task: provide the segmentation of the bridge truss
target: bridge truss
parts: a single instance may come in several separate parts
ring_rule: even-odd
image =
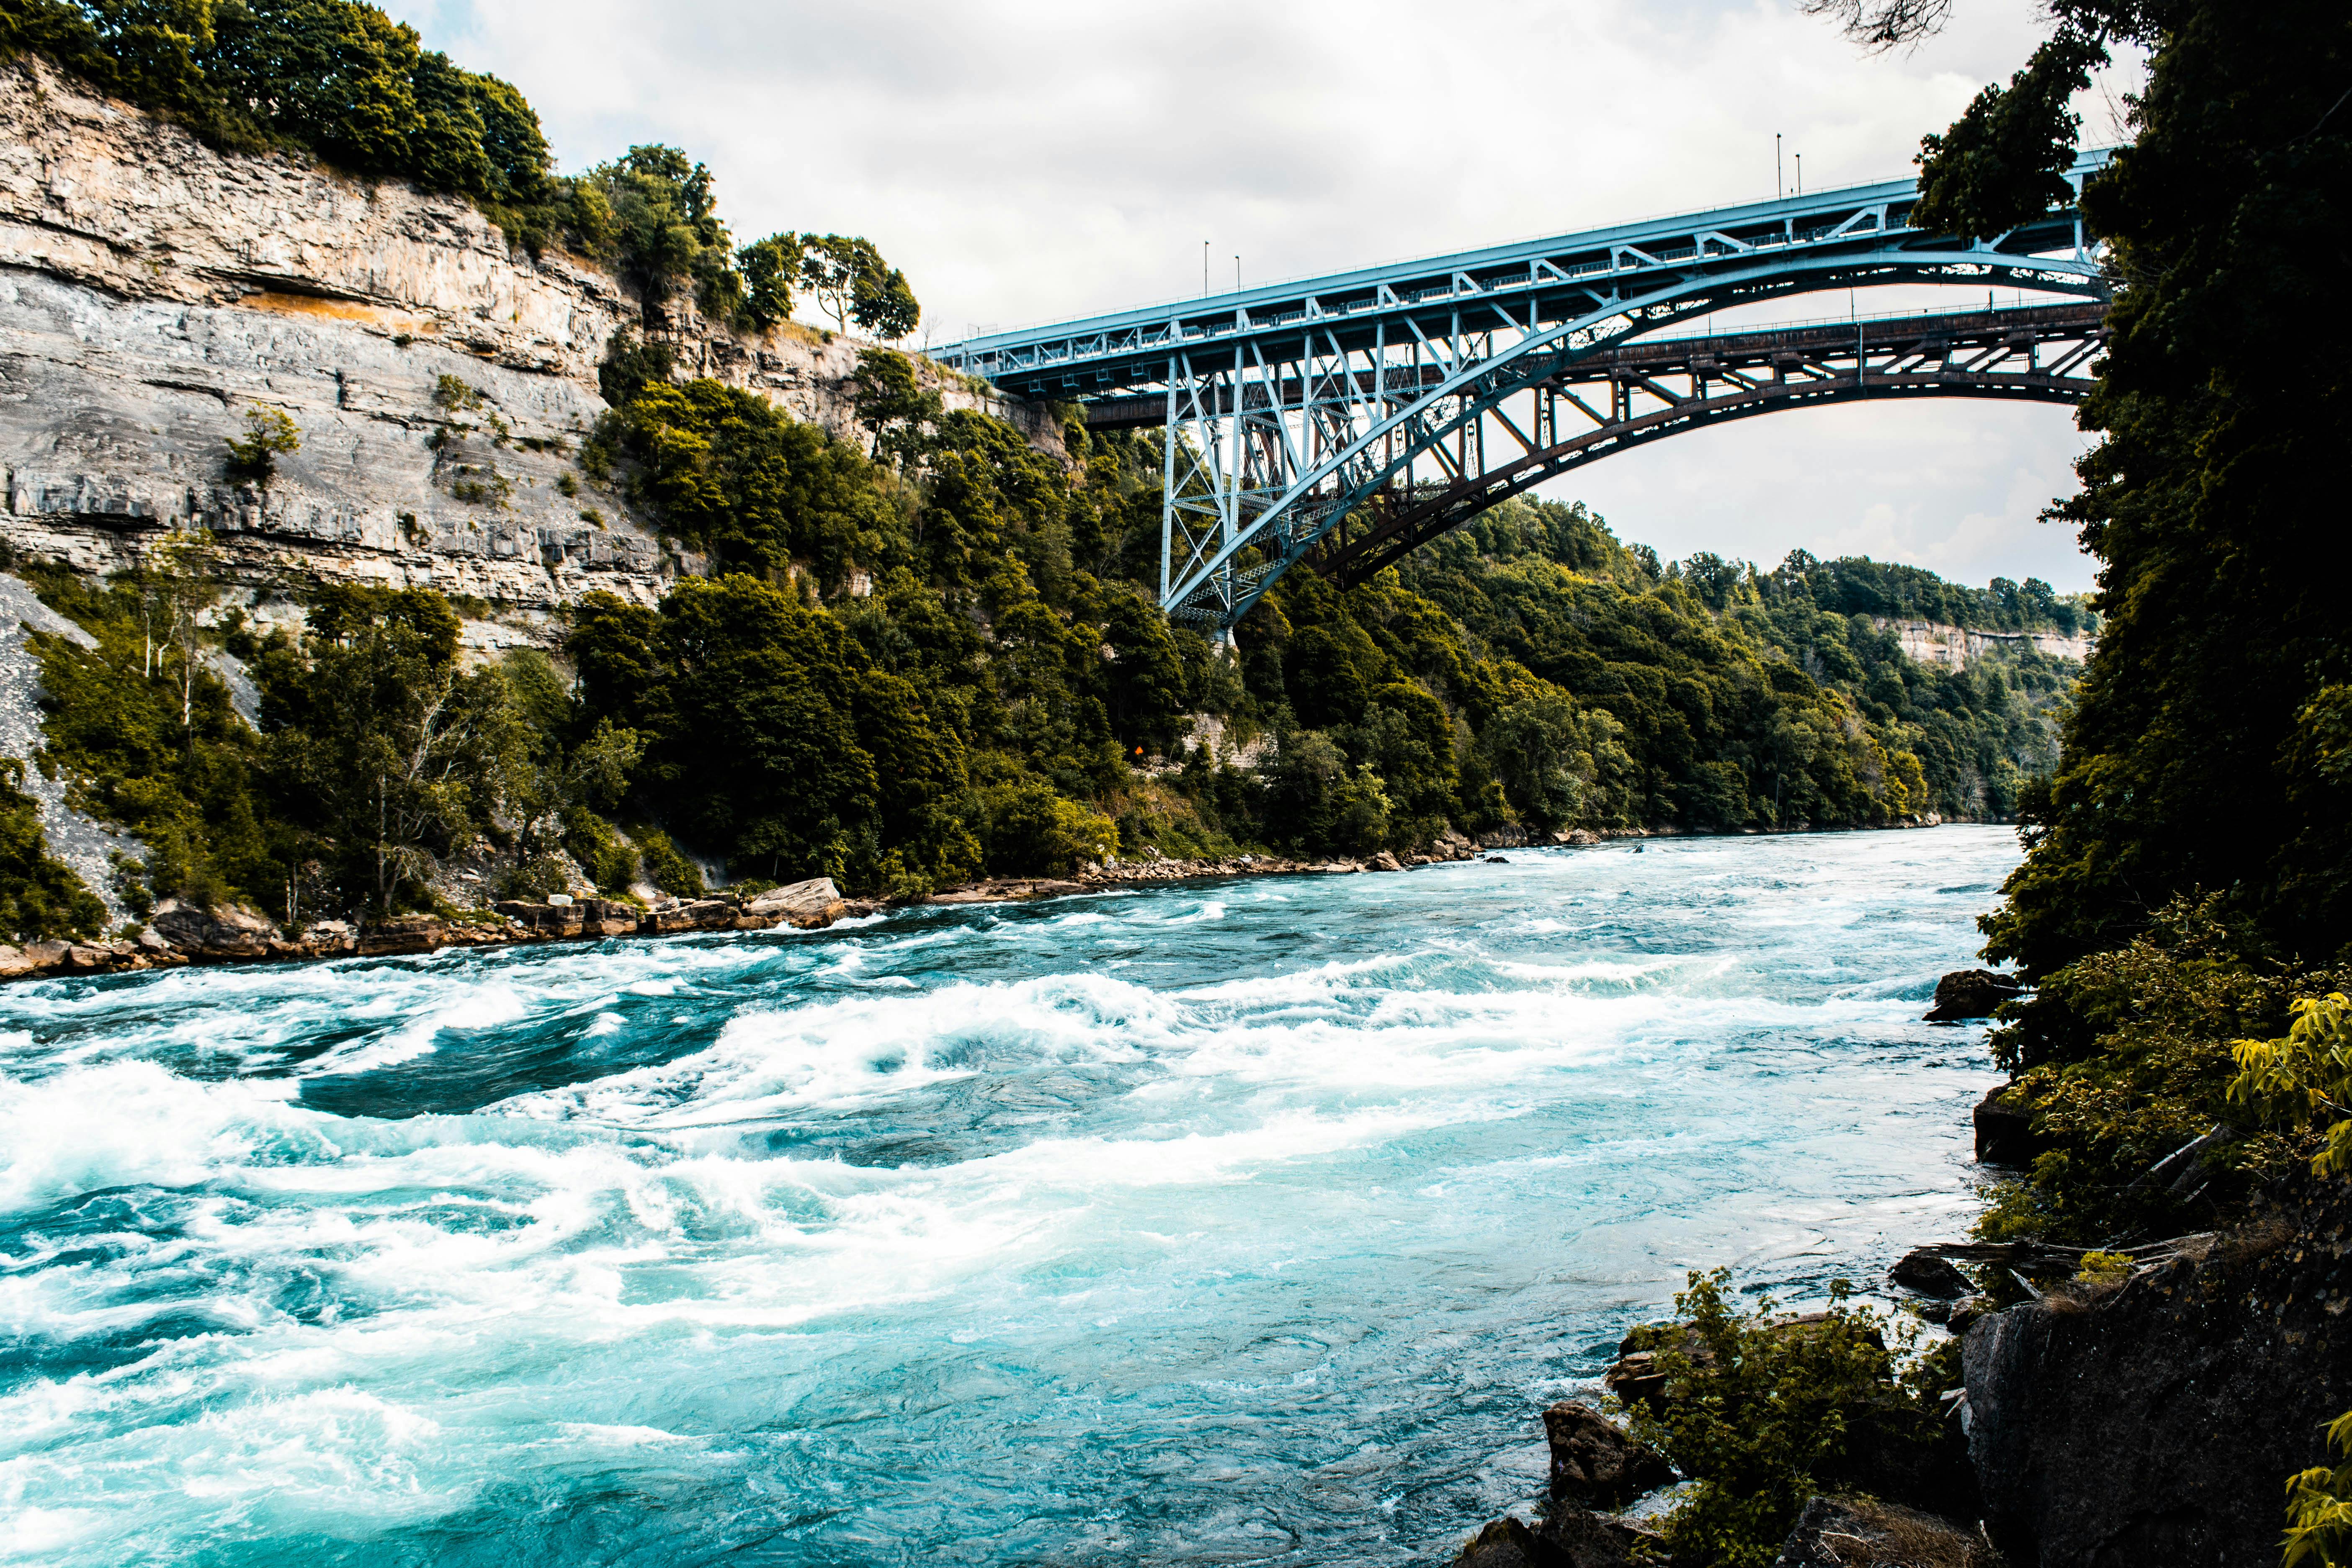
[[[2072,211],[1976,245],[1909,228],[1916,187],[1907,182],[1817,194],[1417,261],[965,342],[933,354],[1025,396],[1087,401],[1090,424],[1164,426],[1161,604],[1171,614],[1229,628],[1287,567],[1309,557],[1352,583],[1508,496],[1603,455],[1728,418],[1864,397],[1965,395],[2074,402],[2087,387],[2107,286]],[[1692,318],[1802,293],[1903,283],[2016,289],[2082,301],[1642,341]],[[2092,153],[2072,173],[2076,187],[2106,159]]]

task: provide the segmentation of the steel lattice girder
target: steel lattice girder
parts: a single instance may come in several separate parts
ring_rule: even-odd
[[[1343,521],[1326,539],[1314,565],[1350,586],[1511,495],[1606,456],[1704,426],[1789,409],[1856,401],[1952,396],[2078,404],[2095,384],[2090,370],[2107,335],[2103,304],[2072,302],[2054,306],[1876,319],[1708,336],[1641,341],[1584,359],[1534,394],[1548,405],[1534,424],[1551,439],[1528,441],[1475,476],[1373,497],[1364,528],[1351,535]],[[1582,417],[1563,434],[1558,416],[1563,403]]]
[[[1373,496],[1424,495],[1416,465],[1433,468],[1463,502],[1512,492],[1477,489],[1487,436],[1496,433],[1531,452],[1560,444],[1547,428],[1559,400],[1538,390],[1575,379],[1580,362],[1690,316],[1805,292],[1896,283],[1994,284],[2104,300],[2106,287],[2074,214],[2063,213],[1980,246],[1918,233],[1905,224],[1916,189],[1907,181],[1736,207],[1251,290],[1180,306],[974,340],[933,355],[1026,395],[1097,397],[1156,391],[1166,427],[1161,601],[1171,613],[1230,626],[1276,578]],[[1533,437],[1512,419],[1505,404],[1528,397]],[[2078,159],[2074,184],[2105,164],[2105,153]],[[1705,421],[1662,420],[1658,434]]]

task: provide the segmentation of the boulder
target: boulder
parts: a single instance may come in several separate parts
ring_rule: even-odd
[[[1454,1568],[1552,1568],[1553,1554],[1527,1524],[1513,1517],[1490,1521],[1465,1542],[1454,1561]]]
[[[1981,1485],[1986,1527],[2017,1568],[2138,1568],[2276,1563],[2287,1476],[2332,1462],[2326,1426],[2352,1405],[2352,1313],[2342,1310],[2352,1277],[2352,1184],[2299,1174],[2282,1184],[2280,1205],[2200,1253],[2144,1269],[2090,1302],[2066,1299],[2030,1302],[1986,1316],[1968,1331],[1962,1356],[1969,1454]]]
[[[2021,984],[2015,978],[1980,968],[1948,973],[1938,981],[1931,1010],[1923,1016],[1927,1022],[1951,1023],[1990,1017],[1999,1005],[2018,996]]]
[[[361,956],[384,956],[430,952],[446,944],[447,933],[442,922],[434,916],[418,914],[394,917],[360,932],[356,950]]]
[[[1663,1401],[1667,1376],[1652,1352],[1624,1352],[1604,1376],[1604,1385],[1611,1395],[1628,1405],[1639,1402],[1657,1405]]]
[[[1943,1321],[1949,1331],[1956,1335],[1964,1335],[1974,1323],[1997,1310],[1990,1297],[1971,1294],[1952,1304]]]
[[[1568,1400],[1551,1405],[1543,1415],[1550,1453],[1549,1497],[1602,1509],[1617,1509],[1673,1480],[1673,1470],[1662,1456],[1634,1441],[1588,1404]]]
[[[807,929],[829,925],[839,918],[844,900],[830,878],[820,878],[762,891],[743,906],[743,912]]]
[[[2047,1142],[2032,1127],[2032,1112],[2006,1100],[2010,1086],[2000,1085],[1990,1090],[1973,1110],[1976,1160],[1983,1163],[2026,1166],[2048,1148]]]
[[[1892,1504],[1862,1499],[1817,1496],[1809,1501],[1775,1562],[1775,1568],[2005,1568],[2004,1561],[1976,1529],[1943,1518]]]
[[[501,900],[494,906],[496,912],[523,926],[535,935],[553,937],[576,936],[583,933],[588,915],[585,906],[568,900],[560,906],[551,900],[545,902],[517,900]]]
[[[18,978],[40,973],[42,968],[24,950],[13,945],[0,945],[0,980]]]
[[[208,909],[167,899],[156,906],[148,924],[170,946],[200,961],[220,959],[257,959],[267,955],[268,942],[278,935],[276,926],[255,910],[231,906]]]
[[[1399,871],[1404,868],[1394,854],[1383,849],[1366,863],[1368,869],[1378,871]]]
[[[615,900],[596,898],[579,901],[574,907],[583,910],[583,935],[593,937],[607,937],[635,933],[639,929],[641,913],[634,905]]]
[[[1917,1248],[1906,1254],[1889,1269],[1889,1279],[1899,1287],[1925,1296],[1948,1300],[1970,1295],[1976,1289],[1968,1277],[1951,1262],[1928,1248]]]
[[[1454,1568],[1632,1568],[1634,1543],[1655,1539],[1633,1522],[1597,1515],[1578,1507],[1556,1507],[1537,1527],[1512,1517],[1491,1521],[1464,1545],[1454,1561]]]
[[[1697,1367],[1710,1364],[1713,1356],[1694,1327],[1687,1323],[1643,1326],[1627,1334],[1620,1342],[1618,1362],[1603,1377],[1606,1391],[1623,1403],[1643,1402],[1658,1408],[1663,1403],[1667,1377],[1654,1350],[1641,1346],[1659,1339],[1663,1332],[1679,1331],[1683,1339],[1679,1348]]]

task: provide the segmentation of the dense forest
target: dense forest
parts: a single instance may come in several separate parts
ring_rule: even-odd
[[[2101,635],[2076,700],[2063,713],[2057,767],[2030,781],[2018,805],[2028,854],[1985,926],[1988,958],[2014,962],[2031,986],[1993,1040],[2041,1152],[2027,1171],[1996,1184],[1983,1235],[2107,1247],[2228,1226],[2352,1168],[2352,616],[2326,561],[2340,531],[2342,456],[2352,445],[2343,314],[2311,310],[2352,256],[2352,12],[2315,0],[2250,7],[2204,0],[2068,0],[2049,8],[2050,37],[2007,84],[1990,87],[1923,154],[1923,212],[1967,236],[1992,237],[2063,191],[2077,128],[2067,104],[2120,45],[2148,50],[2149,80],[2129,105],[2134,140],[2082,194],[2086,225],[2104,241],[2116,284],[2110,349],[2080,422],[2100,439],[2080,462],[2081,493],[2054,509],[2100,561]],[[2352,1563],[2352,1415],[2327,1436],[2346,1461],[2284,1479],[2287,1562]],[[1913,26],[1897,5],[1825,0],[1866,37]],[[2269,1373],[2342,1381],[2338,1369],[2288,1362]]]
[[[327,586],[310,594],[301,626],[255,624],[222,586],[200,536],[167,543],[144,571],[98,585],[38,562],[17,567],[95,646],[39,635],[50,766],[93,815],[130,826],[150,848],[117,882],[134,912],[163,898],[251,903],[278,918],[372,917],[436,906],[460,867],[501,896],[578,886],[694,892],[708,872],[761,884],[824,874],[856,890],[907,897],[987,874],[1060,873],[1118,855],[1409,850],[1447,831],[1875,826],[1924,815],[2001,816],[2044,764],[2071,670],[2023,646],[1952,669],[1916,663],[1868,618],[1823,608],[1866,563],[1791,562],[1714,582],[1720,605],[1579,506],[1512,501],[1412,563],[1347,594],[1307,570],[1286,576],[1224,648],[1166,617],[1118,563],[1158,528],[1150,441],[1086,442],[1075,473],[997,420],[964,411],[919,418],[883,459],[715,382],[637,381],[581,454],[587,484],[609,486],[717,563],[649,608],[596,593],[573,605],[559,647],[467,662],[456,608],[433,592]],[[53,899],[24,901],[40,930],[88,916]],[[239,673],[257,693],[250,723],[230,700]]]

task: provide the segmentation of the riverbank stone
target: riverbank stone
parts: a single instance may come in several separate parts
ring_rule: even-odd
[[[1889,1279],[1894,1284],[1920,1295],[1949,1300],[1968,1296],[1975,1290],[1972,1282],[1957,1266],[1928,1248],[1917,1248],[1906,1254],[1889,1269]]]
[[[1923,1016],[1927,1022],[1951,1023],[1990,1018],[2000,1005],[2020,995],[2021,984],[2016,978],[1980,968],[1948,973],[1939,980],[1931,1009]]]
[[[1562,1401],[1549,1407],[1543,1415],[1550,1456],[1549,1488],[1550,1498],[1603,1509],[1618,1509],[1673,1480],[1673,1470],[1662,1455],[1636,1442],[1591,1405],[1580,1401]]]
[[[169,898],[157,905],[149,920],[150,929],[174,949],[203,962],[268,957],[268,943],[279,935],[275,925],[256,911],[234,906],[205,908]]]
[[[2016,1166],[2028,1165],[2049,1147],[2045,1140],[2033,1129],[2032,1110],[2007,1099],[2011,1086],[2000,1085],[1989,1091],[1972,1111],[1976,1158],[1979,1163]]]

